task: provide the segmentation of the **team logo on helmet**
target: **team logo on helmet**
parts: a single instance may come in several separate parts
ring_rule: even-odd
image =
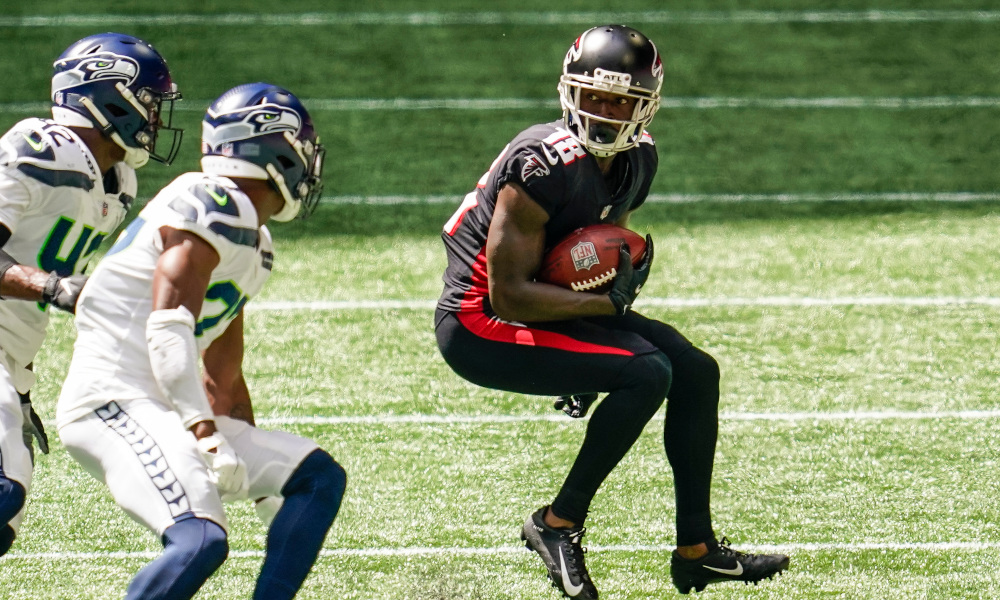
[[[651,44],[654,53],[654,57],[652,67],[652,74],[654,78],[660,79],[663,74],[663,66],[662,61],[656,48],[654,44],[650,40],[650,46]]]
[[[302,127],[301,116],[295,110],[271,104],[254,107],[248,110],[243,109],[229,113],[214,114],[210,112],[204,124],[203,133],[203,143],[213,147],[240,141],[259,136],[286,131],[296,136]],[[209,123],[209,119],[216,121],[215,125]],[[223,149],[225,156],[225,145]]]
[[[575,40],[569,49],[564,60],[564,67],[567,65],[580,59],[582,55],[582,41],[586,32]]]
[[[139,73],[139,66],[137,61],[131,57],[105,52],[80,59],[72,68],[54,75],[52,81],[52,88],[54,92],[72,88],[84,83],[107,80],[121,80],[126,87],[132,85]],[[77,59],[71,58],[65,60],[68,62]]]

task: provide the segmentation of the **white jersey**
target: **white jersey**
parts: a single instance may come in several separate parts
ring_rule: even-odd
[[[31,118],[19,122],[0,139],[0,222],[13,233],[2,249],[20,263],[65,276],[82,273],[103,240],[121,224],[136,193],[136,179],[134,170],[120,162],[104,177],[99,173],[96,160],[86,145],[73,131],[50,120]],[[47,307],[39,303],[13,299],[0,301],[0,349],[10,355],[17,369],[31,363],[43,341],[48,320]]]
[[[273,258],[272,240],[266,227],[258,227],[258,215],[249,198],[230,179],[199,173],[188,173],[178,177],[153,198],[121,235],[91,276],[80,297],[76,312],[77,338],[69,371],[57,408],[57,422],[60,427],[112,401],[150,399],[172,409],[172,405],[161,392],[153,376],[146,338],[146,323],[152,311],[152,283],[156,264],[163,250],[160,228],[165,226],[194,233],[211,245],[219,254],[220,262],[213,271],[200,314],[196,316],[196,339],[201,352],[223,333],[248,300],[259,292],[270,275]]]

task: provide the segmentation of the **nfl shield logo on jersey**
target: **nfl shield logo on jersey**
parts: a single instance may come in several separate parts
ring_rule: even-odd
[[[592,242],[580,242],[571,249],[571,255],[576,270],[588,270],[593,266],[599,264],[599,260],[597,254],[595,246]]]

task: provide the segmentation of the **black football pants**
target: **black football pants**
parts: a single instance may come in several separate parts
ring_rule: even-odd
[[[671,326],[630,311],[625,317],[606,317],[517,325],[478,313],[454,313],[438,310],[435,319],[438,344],[443,357],[456,373],[479,386],[518,393],[549,396],[596,392],[609,394],[594,408],[581,449],[552,507],[556,515],[582,525],[599,486],[625,455],[667,397],[663,445],[674,474],[678,545],[691,545],[714,539],[710,513],[710,489],[718,426],[719,368],[714,358],[698,349]]]

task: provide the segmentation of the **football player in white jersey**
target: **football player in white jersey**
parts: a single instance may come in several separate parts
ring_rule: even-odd
[[[37,437],[41,451],[48,453],[47,438],[40,420],[31,407],[28,392],[35,379],[30,366],[45,336],[49,304],[72,313],[86,277],[81,275],[102,241],[122,223],[137,191],[135,170],[151,158],[169,164],[179,147],[180,131],[168,126],[174,101],[180,98],[165,61],[149,43],[127,35],[108,33],[87,37],[73,44],[55,61],[52,82],[53,119],[29,118],[16,123],[0,140],[0,556],[10,548],[23,517],[25,497],[30,487],[33,467],[32,436]],[[156,142],[165,131],[174,135],[169,150],[159,155]]]
[[[228,548],[223,500],[250,498],[277,512],[264,519],[270,523],[266,553],[253,598],[273,600],[294,597],[312,566],[338,510],[347,480],[343,468],[313,442],[290,434],[256,429],[242,362],[244,351],[244,304],[261,290],[272,269],[272,240],[265,223],[309,215],[320,197],[323,150],[306,109],[294,95],[277,86],[256,82],[231,89],[211,104],[203,122],[202,172],[184,174],[165,187],[130,224],[92,274],[78,301],[76,322],[78,333],[73,358],[57,409],[58,433],[73,458],[108,487],[116,502],[135,520],[157,534],[166,550],[136,575],[127,589],[126,599],[190,598],[225,559]]]

